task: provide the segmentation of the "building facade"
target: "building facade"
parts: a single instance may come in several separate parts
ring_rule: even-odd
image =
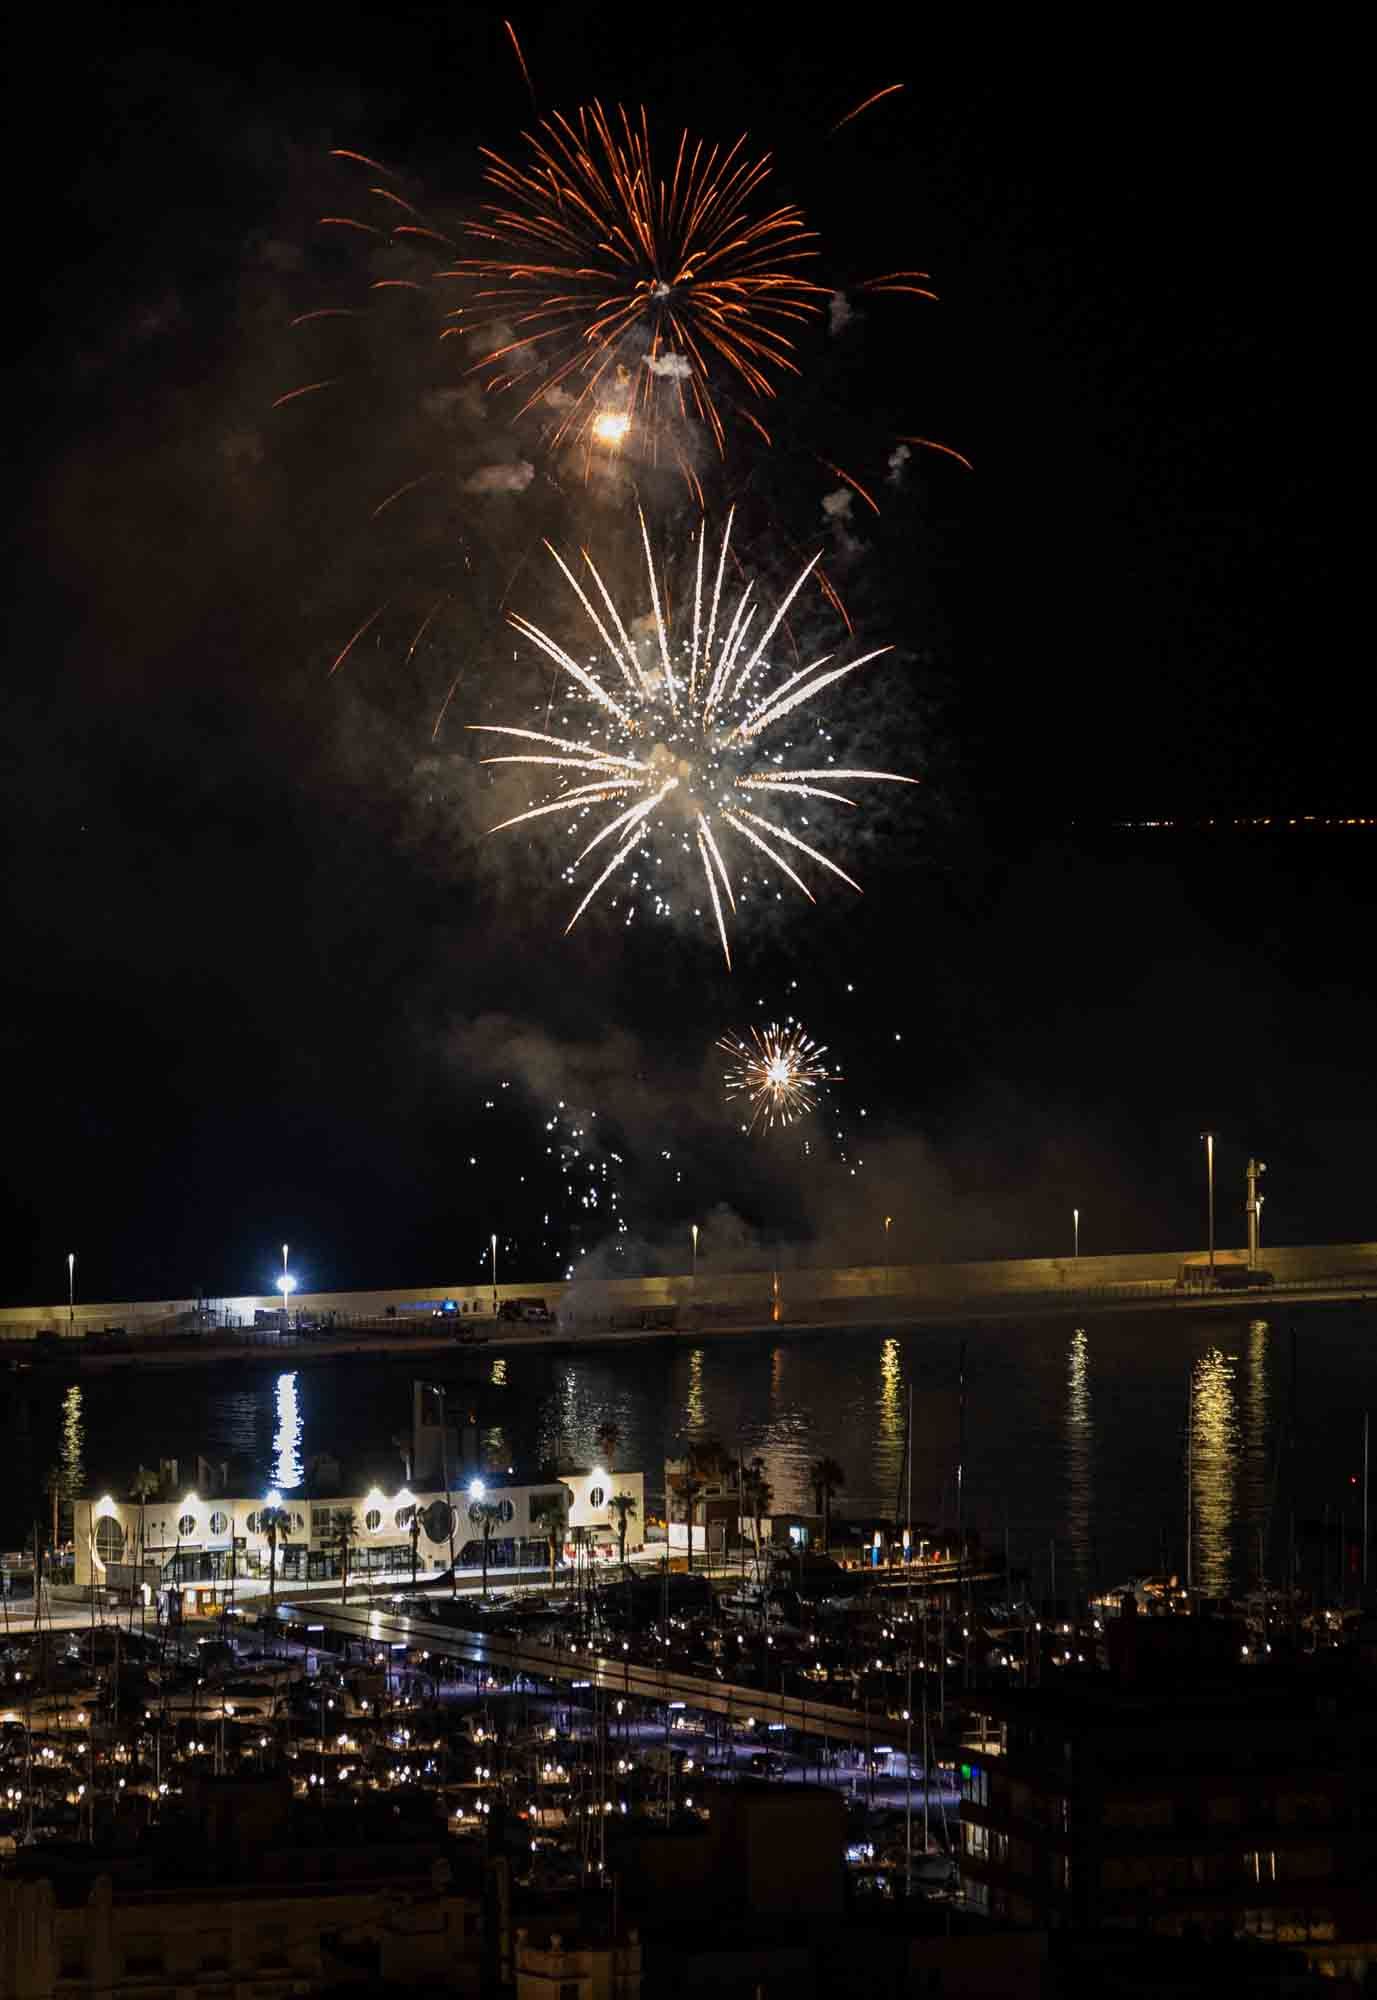
[[[1302,1948],[1315,1967],[1361,1979],[1377,1963],[1377,1698],[1366,1684],[1339,1684],[1319,1671],[1278,1676],[1261,1669],[1188,1684],[1153,1685],[1102,1676],[1057,1687],[982,1694],[982,1706],[1005,1725],[1006,1753],[962,1765],[961,1879],[966,1901],[993,1917],[1040,1929],[1134,1929],[1157,1934],[1255,1937]]]
[[[79,1586],[201,1586],[268,1579],[275,1558],[264,1516],[273,1508],[285,1513],[289,1526],[276,1534],[275,1571],[280,1584],[322,1582],[341,1576],[343,1538],[348,1542],[349,1576],[410,1575],[414,1549],[418,1576],[448,1570],[452,1557],[461,1567],[481,1563],[484,1511],[498,1510],[487,1552],[490,1568],[548,1562],[549,1541],[540,1506],[563,1491],[567,1500],[567,1541],[577,1534],[604,1556],[616,1556],[621,1514],[613,1498],[627,1494],[635,1505],[626,1510],[627,1553],[640,1549],[644,1538],[644,1475],[598,1468],[529,1485],[475,1479],[451,1490],[401,1488],[307,1499],[292,1493],[202,1497],[192,1490],[172,1499],[124,1500],[108,1495],[76,1502],[75,1579]]]

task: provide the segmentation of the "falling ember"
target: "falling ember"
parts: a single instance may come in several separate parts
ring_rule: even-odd
[[[785,823],[786,814],[811,830],[814,805],[852,809],[857,802],[839,787],[868,782],[917,783],[903,774],[836,764],[820,696],[893,648],[882,646],[838,665],[826,654],[778,679],[769,658],[770,644],[817,562],[809,562],[766,622],[752,577],[727,585],[730,515],[714,562],[707,563],[705,523],[699,530],[693,588],[681,597],[684,632],[673,633],[645,523],[641,523],[652,617],[634,622],[651,636],[634,639],[595,565],[583,553],[592,595],[552,546],[549,551],[581,605],[600,643],[589,665],[518,613],[508,620],[569,682],[562,699],[582,712],[557,730],[482,723],[469,728],[506,738],[514,747],[483,761],[538,771],[556,785],[554,792],[488,830],[494,832],[554,815],[568,820],[581,844],[562,872],[572,884],[581,865],[600,848],[599,872],[573,912],[567,931],[628,862],[632,888],[645,887],[659,913],[669,914],[677,877],[704,885],[728,970],[731,964],[726,918],[763,878],[729,870],[724,845],[759,872],[761,856],[769,866],[763,887],[777,895],[775,876],[785,876],[811,903],[817,896],[798,870],[810,863],[859,892],[859,884],[816,844]],[[803,766],[782,761],[801,747],[810,754]]]
[[[770,172],[770,157],[750,158],[744,135],[728,148],[682,134],[672,161],[656,157],[646,112],[606,114],[596,102],[569,117],[556,113],[539,121],[526,161],[515,164],[485,149],[488,182],[499,196],[468,229],[482,248],[447,274],[477,281],[472,338],[494,342],[474,363],[502,388],[526,386],[525,410],[562,391],[570,400],[556,436],[597,429],[601,396],[621,369],[631,368],[639,410],[648,417],[665,407],[705,422],[722,450],[726,433],[717,395],[723,381],[752,398],[772,397],[778,372],[795,372],[793,331],[818,312],[828,292],[800,269],[817,253],[796,206],[756,207]]]
[[[730,1060],[723,1079],[728,1100],[744,1096],[751,1105],[750,1131],[785,1126],[815,1111],[818,1090],[840,1076],[824,1064],[825,1046],[815,1044],[796,1022],[751,1029],[746,1039],[733,1034],[720,1038],[716,1045]]]

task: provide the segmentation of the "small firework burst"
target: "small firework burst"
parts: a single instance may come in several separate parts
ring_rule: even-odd
[[[816,1110],[818,1092],[841,1074],[825,1065],[826,1046],[816,1044],[796,1022],[749,1029],[747,1037],[731,1034],[721,1037],[716,1046],[731,1059],[723,1077],[728,1101],[744,1096],[751,1104],[750,1131],[788,1125]]]

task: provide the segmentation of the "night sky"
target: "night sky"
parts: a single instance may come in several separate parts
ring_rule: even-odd
[[[856,315],[834,335],[820,326],[771,412],[773,453],[736,438],[704,475],[712,504],[737,499],[747,552],[778,580],[800,554],[827,547],[861,637],[899,650],[851,719],[856,743],[925,779],[920,794],[866,803],[854,853],[867,894],[827,890],[742,933],[731,979],[702,931],[596,913],[562,941],[570,897],[539,848],[481,843],[493,802],[463,725],[531,695],[499,617],[504,591],[536,620],[563,616],[538,540],[619,542],[632,506],[533,454],[502,411],[458,402],[463,359],[414,313],[291,329],[301,312],[367,296],[368,255],[322,239],[316,217],[367,193],[328,153],[361,150],[450,223],[476,212],[480,145],[513,150],[532,110],[499,18],[479,10],[398,8],[239,20],[195,10],[120,10],[67,46],[33,41],[21,65],[44,106],[11,180],[10,415],[18,515],[0,787],[5,837],[0,1298],[59,1297],[71,1248],[87,1298],[262,1289],[284,1237],[308,1286],[477,1279],[491,1227],[515,1275],[548,1276],[581,1247],[601,1270],[679,1265],[691,1218],[725,1264],[772,1244],[869,1261],[892,1211],[895,1255],[1045,1254],[1067,1249],[1076,1202],[1086,1250],[1173,1247],[1202,1235],[1201,1127],[1219,1130],[1221,1241],[1239,1240],[1242,1161],[1268,1158],[1266,1236],[1288,1242],[1371,1237],[1370,892],[1377,828],[1122,831],[1121,820],[1372,812],[1365,628],[1350,633],[1337,521],[1354,451],[1348,276],[1362,228],[1342,88],[1305,47],[922,41],[787,10],[569,8],[516,21],[542,110],[645,101],[660,133],[750,134],[820,234],[823,268]],[[811,1151],[745,1142],[717,1102],[715,1036],[796,1006],[846,1070]],[[543,1126],[557,1100],[600,1114],[588,1159],[628,1225],[614,1258],[597,1247],[606,1213],[560,1208]],[[941,302],[860,300],[856,281],[895,267],[930,270]],[[694,511],[665,475],[646,473],[641,494],[667,539],[685,542]],[[857,472],[883,505],[830,520],[828,459]],[[473,491],[476,471],[532,454],[538,470],[522,494]],[[921,451],[886,478],[898,434],[944,440],[976,468]],[[418,502],[369,517],[393,487],[444,465]],[[339,387],[274,412],[275,397],[339,365]],[[874,88],[908,85],[829,141],[828,127]],[[432,641],[406,658],[421,611],[448,593]],[[332,678],[340,646],[379,602],[387,611]]]

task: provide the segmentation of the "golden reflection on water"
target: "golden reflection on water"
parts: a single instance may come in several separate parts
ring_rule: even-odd
[[[301,1453],[303,1426],[297,1387],[298,1378],[295,1371],[278,1375],[275,1394],[276,1427],[273,1442],[273,1487],[280,1491],[289,1491],[301,1485],[304,1475]]]
[[[1268,1522],[1268,1376],[1270,1327],[1266,1320],[1258,1319],[1249,1323],[1247,1353],[1247,1389],[1244,1410],[1243,1479],[1244,1511],[1249,1533],[1250,1546],[1244,1553],[1244,1574],[1258,1573],[1265,1564],[1265,1545]]]
[[[1216,1348],[1197,1359],[1192,1374],[1191,1421],[1191,1498],[1193,1525],[1193,1584],[1207,1595],[1224,1596],[1230,1590],[1232,1546],[1236,1514],[1239,1446],[1232,1360]]]
[[[873,1455],[874,1476],[878,1482],[883,1511],[887,1514],[893,1502],[891,1496],[898,1496],[901,1515],[907,1492],[904,1461],[907,1412],[900,1343],[892,1336],[885,1339],[881,1347],[877,1411],[878,1417]],[[862,1467],[847,1467],[848,1475],[857,1486],[861,1485]]]
[[[85,1484],[83,1395],[80,1386],[72,1385],[64,1394],[62,1415],[61,1466],[62,1491],[69,1503],[83,1492]]]
[[[491,1370],[491,1384],[498,1386],[506,1386],[508,1378],[507,1373],[507,1362],[505,1357],[498,1357],[493,1360]]]
[[[1082,1592],[1090,1586],[1093,1555],[1093,1413],[1089,1369],[1089,1344],[1086,1329],[1076,1328],[1070,1337],[1064,1434],[1067,1492],[1066,1521],[1076,1582]]]
[[[706,1403],[704,1389],[704,1353],[701,1348],[691,1350],[688,1359],[688,1383],[685,1410],[685,1429],[691,1433],[702,1432],[706,1423]]]

